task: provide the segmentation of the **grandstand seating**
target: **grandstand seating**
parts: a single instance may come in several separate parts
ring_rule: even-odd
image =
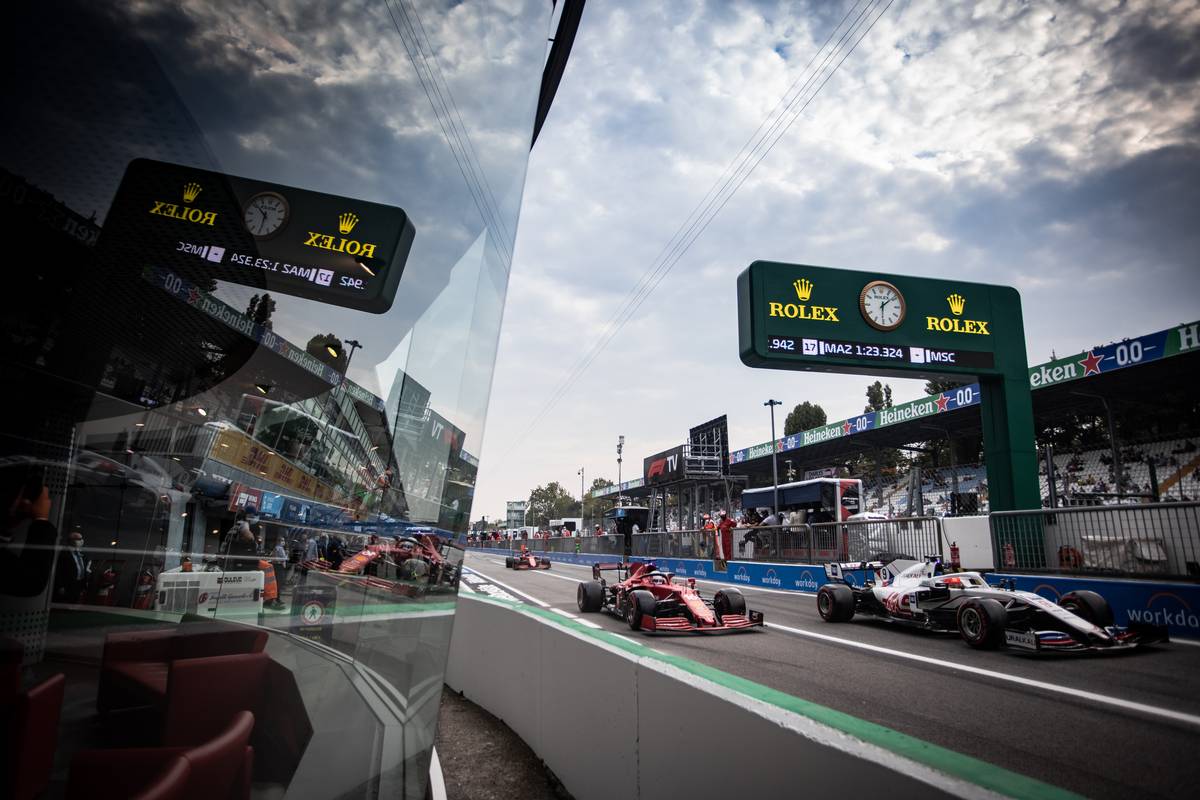
[[[1150,494],[1150,463],[1154,462],[1160,495],[1168,500],[1192,500],[1200,496],[1200,444],[1195,437],[1124,446],[1122,450],[1123,488],[1127,494]],[[1116,494],[1116,478],[1109,448],[1102,448],[1078,452],[1059,452],[1054,457],[1058,493],[1061,497],[1069,495],[1077,500],[1088,495]],[[922,476],[922,492],[926,506],[936,514],[949,514],[954,472],[958,472],[958,490],[965,493],[974,492],[979,494],[981,513],[988,510],[986,491],[986,467],[981,464],[968,464],[950,468],[926,469]],[[896,476],[883,478],[881,498],[880,487],[874,480],[864,479],[865,509],[898,516],[906,510],[908,502],[908,474],[902,473]],[[1039,481],[1043,503],[1048,502],[1049,486],[1044,464],[1039,464]],[[1117,503],[1116,497],[1096,497],[1100,502]]]

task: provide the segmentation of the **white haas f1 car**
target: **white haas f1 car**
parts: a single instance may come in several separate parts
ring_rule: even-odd
[[[1110,606],[1098,593],[1084,590],[1065,593],[1057,604],[1037,594],[1002,586],[990,586],[978,572],[942,573],[939,557],[927,557],[925,561],[905,560],[825,564],[825,570],[830,581],[819,589],[817,601],[819,614],[827,622],[847,622],[860,613],[895,623],[941,632],[957,632],[972,648],[985,649],[1008,647],[1027,651],[1074,653],[1123,651],[1148,643],[1168,640],[1166,627],[1147,625],[1115,626]],[[863,573],[863,586],[857,586],[847,580],[846,573]]]

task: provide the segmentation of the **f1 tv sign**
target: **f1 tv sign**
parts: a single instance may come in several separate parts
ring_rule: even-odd
[[[645,485],[654,485],[672,482],[683,477],[683,447],[682,445],[646,458],[644,460],[643,476]]]

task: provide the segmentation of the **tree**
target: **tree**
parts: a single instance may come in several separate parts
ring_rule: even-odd
[[[598,490],[614,487],[614,482],[606,478],[595,478],[588,490],[583,505],[583,511],[580,516],[586,521],[598,518],[603,512],[610,508],[615,500],[615,495],[595,498],[591,497],[592,493]]]
[[[884,385],[878,380],[867,386],[866,393],[868,403],[863,412],[867,413],[893,407],[892,388],[888,385]]]
[[[929,380],[926,384],[925,389],[927,395],[935,395],[967,385],[969,381],[961,379],[955,379],[942,377]]]
[[[248,304],[246,315],[256,323],[268,329],[272,328],[271,316],[277,304],[268,292],[262,295],[254,294]]]
[[[903,459],[903,455],[899,450],[892,448],[884,448],[851,458],[851,470],[869,479],[873,479],[876,474],[893,474]],[[890,384],[886,385],[877,380],[867,386],[865,394],[868,401],[863,413],[870,413],[893,407],[893,393]]]
[[[551,519],[576,516],[580,505],[562,485],[555,481],[533,489],[530,495],[526,512],[526,522],[542,528],[547,528]]]
[[[795,406],[785,419],[783,435],[788,436],[807,430],[825,425],[827,421],[827,414],[820,405],[806,401]]]
[[[343,374],[346,369],[348,360],[346,351],[341,340],[333,334],[319,334],[311,338],[306,346],[306,350],[309,354]]]

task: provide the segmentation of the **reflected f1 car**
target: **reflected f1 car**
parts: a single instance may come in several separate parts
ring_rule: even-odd
[[[604,611],[624,619],[631,629],[657,633],[685,633],[714,634],[748,630],[763,625],[763,613],[746,609],[744,597],[737,588],[719,589],[711,600],[704,600],[695,587],[695,580],[690,578],[685,583],[675,582],[673,574],[658,571],[654,563],[613,563],[593,565],[593,580],[578,585],[577,602],[580,612]],[[602,576],[609,571],[616,571],[616,580],[612,583]]]
[[[518,555],[506,557],[505,563],[506,568],[518,570],[541,569],[551,569],[551,563],[549,559],[544,557],[539,558],[535,554],[528,550],[527,546],[522,544]]]
[[[1084,590],[1065,593],[1057,604],[1035,593],[1016,590],[1010,586],[990,586],[978,572],[943,573],[939,557],[927,557],[924,562],[908,559],[895,560],[885,565],[880,561],[825,564],[829,582],[820,588],[817,598],[818,612],[826,622],[846,622],[858,614],[927,630],[958,633],[968,645],[979,650],[1005,647],[1033,652],[1084,653],[1121,651],[1168,639],[1166,627],[1148,625],[1115,626],[1110,606],[1098,593]],[[846,574],[862,572],[865,577],[862,587],[849,582]]]
[[[407,597],[422,597],[431,593],[456,593],[461,571],[461,556],[450,558],[452,552],[462,550],[459,546],[432,533],[416,533],[412,535],[394,537],[391,541],[370,541],[359,551],[345,558],[335,570],[329,562],[322,559],[305,562],[302,566],[335,577],[356,578],[367,586]]]

